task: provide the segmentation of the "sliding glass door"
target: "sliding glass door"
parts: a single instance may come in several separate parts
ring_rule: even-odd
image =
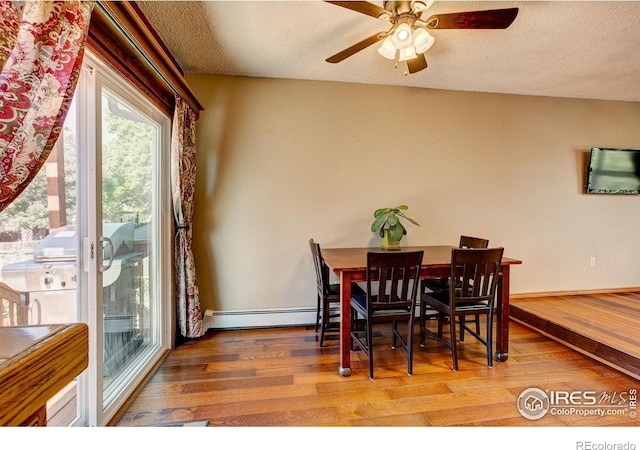
[[[85,238],[85,268],[88,305],[87,318],[90,325],[91,342],[90,375],[86,393],[90,403],[88,425],[102,425],[112,417],[168,346],[169,289],[170,205],[168,166],[170,121],[149,102],[115,74],[92,58],[87,58],[83,75],[87,94],[85,103],[87,123],[95,124],[95,134],[86,135],[86,158],[83,163],[88,188],[80,202],[88,210],[82,227]]]
[[[31,304],[21,309],[2,303],[2,326],[81,322],[88,323],[90,332],[90,367],[75,381],[48,403],[48,421],[51,426],[79,425],[100,426],[108,423],[169,346],[171,301],[170,289],[171,207],[169,180],[170,120],[126,82],[87,52],[81,78],[59,142],[39,175],[16,201],[0,214],[0,279],[15,289],[30,292]]]

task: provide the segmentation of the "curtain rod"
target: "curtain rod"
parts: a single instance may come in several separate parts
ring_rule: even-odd
[[[123,1],[105,1],[101,0],[96,2],[96,7],[104,16],[127,41],[135,51],[160,78],[174,94],[183,98],[194,110],[197,116],[204,109],[192,92],[185,79],[182,70],[173,57],[135,2]]]

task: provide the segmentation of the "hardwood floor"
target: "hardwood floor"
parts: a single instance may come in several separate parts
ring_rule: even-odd
[[[339,357],[337,336],[328,334],[324,348],[318,348],[318,338],[312,327],[277,328],[210,332],[201,338],[181,345],[171,353],[119,422],[119,427],[158,426],[190,421],[209,420],[209,426],[237,427],[312,426],[398,426],[421,427],[428,426],[545,427],[634,427],[639,423],[628,407],[623,415],[548,414],[537,420],[526,419],[518,412],[517,399],[524,390],[533,387],[549,392],[594,391],[611,395],[626,395],[638,386],[638,380],[563,345],[517,322],[512,321],[509,358],[507,362],[494,362],[494,368],[487,368],[485,348],[469,336],[459,346],[459,372],[452,371],[450,350],[430,339],[424,349],[415,344],[413,377],[406,374],[406,355],[401,348],[390,349],[390,333],[381,324],[376,339],[375,380],[368,380],[367,359],[360,350],[352,353],[352,376],[343,379],[337,372]]]

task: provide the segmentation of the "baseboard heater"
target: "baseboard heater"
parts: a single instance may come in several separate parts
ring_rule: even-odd
[[[298,326],[315,325],[316,317],[316,308],[293,308],[291,309],[253,310],[229,311],[222,311],[206,310],[204,315],[203,324],[205,330],[225,330],[255,328]]]

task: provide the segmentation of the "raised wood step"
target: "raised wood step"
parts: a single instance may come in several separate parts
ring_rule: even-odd
[[[510,311],[511,318],[535,329],[569,346],[635,378],[640,379],[640,333],[638,327],[640,323],[640,292],[628,292],[626,293],[607,293],[576,295],[557,295],[517,299],[511,300]]]

